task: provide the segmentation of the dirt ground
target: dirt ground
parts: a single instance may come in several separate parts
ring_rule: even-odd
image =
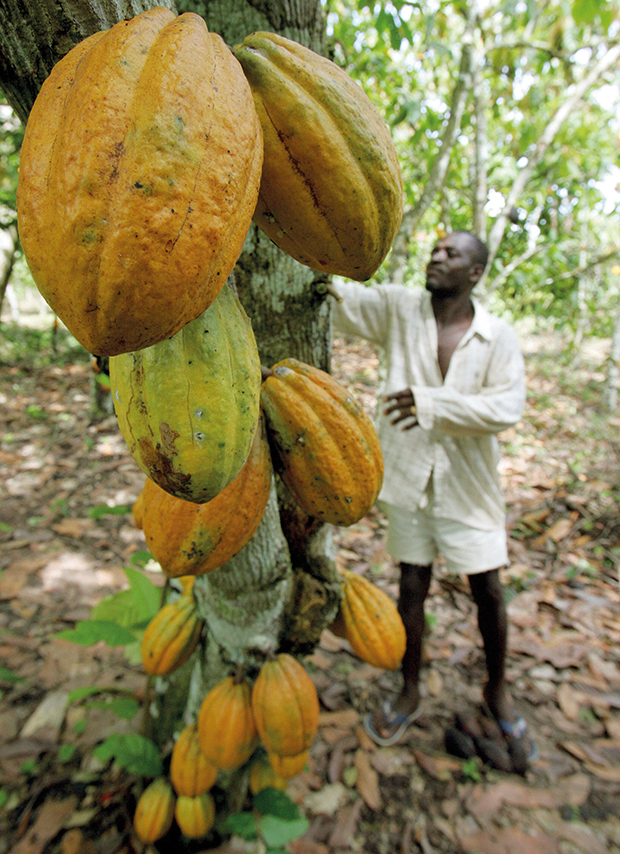
[[[307,663],[321,698],[321,718],[308,769],[289,783],[289,793],[310,820],[309,833],[289,846],[297,854],[465,854],[605,854],[620,850],[620,597],[618,567],[620,551],[620,419],[600,412],[604,345],[584,350],[580,364],[566,364],[558,340],[524,337],[529,379],[528,406],[522,423],[502,435],[502,471],[508,504],[511,565],[504,572],[511,626],[508,674],[516,700],[541,753],[525,777],[497,771],[477,760],[467,763],[446,753],[443,740],[456,712],[477,710],[484,673],[482,653],[470,598],[463,580],[437,572],[431,590],[422,715],[396,747],[378,748],[362,732],[361,716],[399,688],[399,675],[380,671],[358,660],[345,642],[325,630],[321,643]],[[91,418],[92,370],[87,360],[37,367],[9,363],[0,365],[0,699],[0,854],[111,854],[141,850],[130,829],[136,779],[96,760],[91,749],[110,733],[136,731],[141,721],[121,719],[102,704],[69,702],[70,691],[87,686],[110,686],[142,699],[146,680],[139,665],[103,643],[84,648],[56,636],[89,616],[92,605],[128,584],[123,568],[145,545],[128,512],[144,481],[117,431],[114,416]],[[360,524],[337,531],[337,563],[363,573],[395,597],[399,574],[385,550],[385,521],[375,509]],[[334,367],[336,375],[354,388],[372,411],[379,365],[376,353],[364,345],[338,342]],[[234,840],[219,847],[221,852],[249,851]],[[203,846],[178,841],[173,850],[197,852]],[[159,585],[161,573],[145,571]]]

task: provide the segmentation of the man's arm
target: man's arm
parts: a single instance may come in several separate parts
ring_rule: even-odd
[[[384,346],[387,333],[387,292],[384,286],[378,287],[368,287],[364,285],[346,282],[333,287],[341,298],[342,302],[333,301],[333,319],[334,329],[343,334],[362,337],[380,346]]]
[[[461,392],[454,385],[445,385],[438,387],[412,387],[418,422],[425,429],[438,429],[454,436],[475,436],[500,432],[517,423],[521,418],[525,404],[526,390],[524,362],[516,336],[508,327],[496,344],[483,386],[478,393],[470,394]]]
[[[398,391],[385,397],[384,415],[392,415],[391,425],[402,425],[401,429],[408,430],[418,425],[427,430],[438,429],[455,436],[474,436],[501,432],[519,421],[524,408],[526,392],[524,363],[517,339],[510,329],[496,346],[483,388],[476,394],[467,394],[450,385],[434,387],[416,386]]]

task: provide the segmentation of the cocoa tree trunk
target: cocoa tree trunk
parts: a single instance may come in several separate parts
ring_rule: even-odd
[[[265,516],[255,536],[235,558],[195,583],[195,594],[208,628],[203,652],[190,676],[189,698],[185,696],[188,678],[157,680],[153,710],[157,717],[153,733],[162,744],[174,730],[194,719],[205,692],[237,663],[254,669],[268,652],[280,649],[302,652],[312,650],[323,627],[333,619],[339,600],[339,583],[330,553],[330,528],[302,514],[280,484],[274,485]],[[238,294],[253,324],[262,363],[268,366],[289,355],[327,370],[329,366],[331,341],[329,303],[325,294],[326,277],[299,264],[275,246],[253,225],[233,274]],[[77,40],[151,6],[175,4],[132,0],[17,0],[5,4],[0,17],[0,86],[21,118],[25,121],[39,86],[54,64]],[[273,29],[323,53],[324,25],[320,0],[276,0],[272,2],[220,0],[198,4],[184,0],[176,4],[176,11],[203,11],[210,31],[218,32],[231,47],[254,30]],[[15,34],[11,32],[14,21],[23,21]]]

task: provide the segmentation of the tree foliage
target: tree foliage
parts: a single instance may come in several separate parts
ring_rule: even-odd
[[[520,0],[506,0],[502,3],[420,2],[369,3],[362,0],[325,0],[333,55],[368,91],[391,124],[403,166],[408,210],[404,217],[407,258],[399,276],[418,282],[430,247],[440,230],[475,227],[482,237],[488,237],[502,212],[507,223],[486,286],[496,303],[509,304],[516,315],[533,313],[577,325],[585,312],[598,331],[610,333],[609,309],[618,301],[618,275],[612,271],[620,249],[617,213],[620,205],[618,161],[620,78],[617,61],[604,70],[564,119],[536,163],[537,150],[551,122],[579,84],[611,50],[617,50],[620,33],[617,1],[553,0],[542,4]],[[416,214],[440,154],[449,155],[445,173],[418,219]],[[447,133],[457,88],[464,84],[465,94],[462,116],[451,134]],[[528,165],[532,172],[514,204],[504,210],[512,187]],[[381,273],[392,278],[399,268],[394,259]],[[476,189],[482,185],[483,212],[478,219]]]

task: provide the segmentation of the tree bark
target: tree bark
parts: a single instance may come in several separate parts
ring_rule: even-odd
[[[3,93],[24,125],[39,89],[55,64],[76,44],[95,31],[109,28],[119,21],[131,17],[155,5],[165,6],[174,10],[174,0],[158,0],[157,4],[149,0],[1,0],[0,5],[0,83]]]
[[[15,260],[18,242],[17,235],[17,229],[15,225],[11,225],[7,228],[1,229],[0,242],[0,318],[2,314],[4,300],[14,264]]]

